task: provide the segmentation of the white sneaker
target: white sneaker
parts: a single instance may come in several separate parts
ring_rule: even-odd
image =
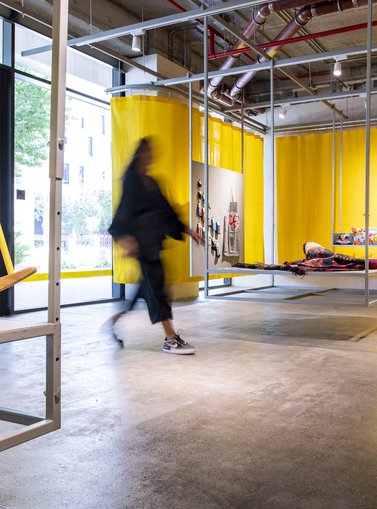
[[[174,354],[183,355],[195,354],[195,348],[191,345],[182,339],[179,334],[176,334],[175,337],[169,340],[166,337],[163,346],[163,351],[166,353],[170,353]]]

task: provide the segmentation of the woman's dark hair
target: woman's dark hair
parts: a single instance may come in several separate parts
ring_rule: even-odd
[[[135,151],[131,161],[128,166],[126,170],[126,171],[129,169],[133,169],[138,167],[138,163],[142,154],[147,150],[151,150],[151,143],[149,138],[145,137],[146,138],[141,138]]]

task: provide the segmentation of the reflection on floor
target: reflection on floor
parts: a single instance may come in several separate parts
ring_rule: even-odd
[[[112,280],[111,276],[104,276],[100,277],[94,277],[70,279],[61,279],[61,305],[110,299],[112,295]],[[31,282],[25,282],[18,284],[15,288],[15,307],[16,311],[47,307],[48,297],[48,281],[33,281]]]
[[[62,369],[63,424],[61,430],[0,454],[0,507],[8,509],[97,508],[120,509],[237,509],[371,509],[376,507],[377,434],[377,320],[375,308],[328,308],[293,305],[201,300],[174,309],[176,325],[184,329],[183,335],[197,347],[197,355],[184,357],[164,354],[162,350],[163,335],[159,325],[151,326],[143,306],[123,318],[121,324],[126,340],[124,350],[101,328],[102,323],[120,307],[120,303],[96,305],[62,310],[63,344]],[[37,340],[0,346],[0,405],[40,407],[43,397],[43,340]],[[0,431],[10,431],[11,424],[1,424]],[[35,318],[45,317],[45,313],[37,313]]]

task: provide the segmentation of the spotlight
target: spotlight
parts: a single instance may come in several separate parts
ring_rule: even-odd
[[[334,65],[333,71],[333,75],[337,77],[341,76],[342,75],[342,71],[341,62],[340,62],[337,60]]]
[[[283,119],[285,118],[287,114],[287,110],[286,108],[282,108],[279,113],[279,116],[282,120]]]
[[[140,53],[141,51],[141,36],[139,35],[133,35],[132,38],[132,51],[136,53]]]

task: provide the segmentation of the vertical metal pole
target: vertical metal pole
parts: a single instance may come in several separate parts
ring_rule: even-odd
[[[244,173],[244,154],[245,150],[244,143],[244,101],[245,95],[243,89],[241,108],[241,170],[243,175]]]
[[[271,123],[270,129],[271,151],[272,180],[272,213],[273,217],[272,234],[272,241],[271,252],[272,258],[271,263],[276,263],[275,256],[276,228],[276,198],[277,200],[276,191],[276,177],[275,154],[275,133],[274,110],[274,61],[275,60],[271,59],[270,64],[270,101]],[[274,287],[274,276],[272,276],[272,284]]]
[[[60,390],[61,366],[60,362],[61,350],[60,305],[61,231],[62,185],[64,154],[65,91],[66,81],[67,34],[68,22],[68,8],[69,0],[55,0],[53,4],[53,31],[52,54],[51,105],[49,156],[50,200],[49,249],[49,282],[48,305],[48,322],[56,325],[55,332],[46,338],[46,417],[54,420],[60,427]]]
[[[338,217],[339,232],[343,231],[342,220],[342,210],[343,194],[342,190],[343,184],[343,114],[340,119],[340,127],[339,150],[339,219]]]
[[[3,64],[9,68],[0,68],[0,142],[1,164],[0,207],[0,222],[3,228],[4,234],[11,259],[14,259],[14,91],[15,87],[14,76],[14,24],[3,21]],[[0,316],[8,316],[14,314],[14,286],[0,293]],[[5,266],[0,255],[0,269],[1,273],[5,273]]]
[[[208,19],[206,15],[204,18],[203,45],[203,61],[204,83],[204,183],[205,205],[205,219],[204,224],[205,240],[204,277],[205,275],[204,284],[204,296],[208,298],[209,292],[209,281],[208,277],[209,255],[209,231],[208,226],[209,182],[209,157],[208,150],[209,146],[208,141],[208,96],[207,92],[208,88]]]
[[[1,274],[9,273],[9,269],[13,270],[14,248],[14,176],[13,139],[14,83],[13,74],[10,69],[0,69],[0,135],[1,169],[0,206],[0,222],[2,226],[4,234],[4,245],[3,256],[0,255],[0,268]],[[0,316],[8,316],[14,313],[14,289],[13,287],[0,293]]]
[[[335,213],[335,109],[333,109],[332,135],[332,155],[331,178],[331,246],[334,242],[334,235]]]
[[[122,283],[114,283],[114,266],[113,255],[112,258],[112,298],[116,299],[114,298],[125,300],[125,291],[126,285]],[[119,62],[119,66],[117,69],[113,68],[112,73],[112,86],[114,87],[118,86],[125,85],[125,74],[123,71],[123,66],[121,62]],[[112,97],[125,97],[125,92],[113,93]],[[114,245],[112,242],[112,246]]]
[[[371,109],[371,59],[372,37],[372,0],[368,0],[368,14],[367,37],[366,82],[366,136],[365,159],[365,239],[365,306],[369,306],[369,224],[370,202],[370,131]]]
[[[189,208],[190,212],[189,223],[191,229],[195,228],[194,227],[192,219],[193,211],[194,204],[192,200],[192,195],[193,191],[192,186],[192,138],[192,83],[190,80],[189,85],[188,115],[189,145],[188,155],[189,159],[189,204],[190,204]],[[193,242],[194,241],[190,240],[190,275],[193,276]]]

